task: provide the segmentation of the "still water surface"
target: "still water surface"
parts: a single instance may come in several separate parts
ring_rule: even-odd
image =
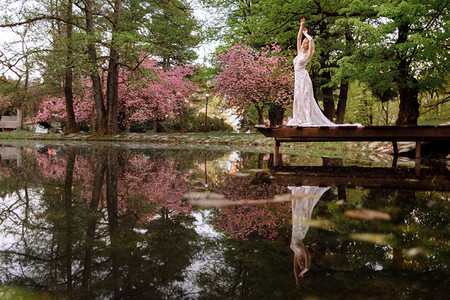
[[[83,145],[30,143],[26,146],[3,145],[0,151],[0,299],[7,299],[117,299],[416,299],[447,299],[448,291],[450,174],[445,161],[432,167],[422,166],[419,175],[410,161],[400,161],[396,168],[389,167],[389,162],[362,161],[308,155],[283,157],[284,168],[271,169],[273,158],[270,154],[239,151],[172,148],[161,146],[90,144]]]

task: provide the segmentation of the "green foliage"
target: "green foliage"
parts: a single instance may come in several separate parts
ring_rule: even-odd
[[[181,113],[177,115],[174,121],[169,125],[170,124],[165,124],[165,126],[172,129],[172,132],[186,132],[191,131],[196,116],[197,110],[193,107],[185,107]]]
[[[194,15],[189,2],[184,0],[177,0],[166,2],[148,0],[144,1],[131,0],[125,4],[124,17],[125,25],[122,25],[126,31],[121,33],[121,37],[123,46],[132,45],[135,47],[142,48],[154,55],[162,58],[165,68],[173,63],[190,62],[197,57],[193,49],[201,42],[203,38],[200,26]],[[127,48],[124,48],[124,56],[127,52]]]
[[[414,98],[420,90],[442,90],[447,83],[450,66],[448,59],[448,31],[449,7],[441,1],[393,1],[372,1],[374,4],[365,17],[359,16],[360,10],[359,2],[355,1],[353,6],[346,9],[346,13],[353,16],[346,21],[354,27],[354,38],[359,41],[357,46],[349,56],[338,60],[339,69],[335,72],[341,76],[347,76],[367,83],[376,96],[384,100],[393,99],[397,92],[400,97],[400,105],[405,104],[409,106],[405,114],[413,113]],[[399,119],[404,117],[400,109]]]
[[[397,100],[402,91],[401,102],[413,107],[415,93],[419,91],[444,91],[447,86],[450,63],[448,58],[449,36],[448,24],[449,16],[449,8],[445,1],[433,0],[418,0],[412,1],[390,0],[386,1],[376,0],[363,1],[359,0],[332,1],[326,0],[311,1],[307,0],[284,1],[278,0],[241,1],[221,0],[205,1],[210,4],[221,5],[227,12],[225,41],[229,44],[244,40],[254,47],[258,47],[278,42],[284,49],[295,48],[297,32],[300,18],[305,16],[306,24],[316,43],[316,51],[310,71],[315,87],[316,99],[321,100],[331,99],[336,100],[337,93],[328,93],[327,88],[337,90],[343,82],[359,81],[365,83],[364,92],[370,91],[377,101],[388,101]],[[383,115],[381,122],[390,123],[392,113]],[[367,119],[355,119],[353,115],[352,120],[362,123],[368,123]],[[358,108],[347,105],[348,110],[357,110]]]
[[[0,298],[5,299],[13,299],[30,300],[51,299],[50,294],[51,293],[45,292],[37,292],[20,287],[12,286],[1,286],[0,289]]]
[[[60,94],[66,86],[71,86],[72,79],[68,79],[68,73],[73,74],[73,93],[78,96],[83,93],[83,88],[92,88],[84,81],[90,76],[99,73],[102,83],[106,83],[105,75],[102,71],[111,66],[111,70],[122,69],[136,70],[146,55],[155,57],[164,68],[178,64],[189,63],[196,59],[196,54],[193,49],[202,41],[203,37],[200,25],[193,12],[190,0],[158,1],[151,0],[139,1],[120,1],[90,0],[74,3],[70,1],[55,2],[44,0],[35,6],[27,6],[27,9],[14,12],[5,9],[1,15],[2,21],[0,27],[9,27],[4,23],[12,23],[18,21],[18,25],[11,24],[15,32],[20,32],[22,40],[21,50],[14,54],[9,62],[2,53],[10,54],[2,48],[0,62],[7,66],[13,66],[12,70],[20,79],[25,87],[31,86],[30,74],[34,71],[40,72],[40,79],[36,81],[42,94]],[[118,87],[117,72],[109,72],[115,80],[109,80],[105,87],[106,109],[112,114],[106,114],[112,119],[111,125],[117,117],[117,103],[109,99],[117,94]],[[29,102],[31,97],[23,96],[19,103]],[[27,26],[18,26],[23,21]],[[97,109],[102,105],[97,100]],[[89,19],[87,12],[93,15]],[[40,19],[36,23],[33,19]]]
[[[193,123],[192,130],[192,131],[197,132],[219,131],[233,131],[233,127],[227,123],[226,123],[224,119],[215,117],[212,117],[208,116],[206,120],[206,126],[205,123],[205,115],[204,113],[200,113],[195,119]]]

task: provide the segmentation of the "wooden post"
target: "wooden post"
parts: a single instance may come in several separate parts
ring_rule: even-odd
[[[393,146],[393,153],[394,157],[393,160],[392,167],[396,167],[397,166],[398,156],[398,146],[397,141],[393,140],[392,142]]]
[[[415,155],[415,172],[416,176],[420,176],[420,172],[421,158],[421,141],[417,140],[416,142]]]
[[[415,159],[416,159],[420,160],[421,158],[421,141],[416,141],[415,154]]]
[[[280,161],[279,160],[279,149],[281,144],[280,143],[280,142],[275,139],[274,156],[274,167],[279,166]]]
[[[397,141],[393,140],[392,142],[393,146],[394,156],[398,156],[398,148]]]
[[[21,129],[22,125],[22,111],[21,109],[17,109],[17,121],[16,130],[17,130]]]

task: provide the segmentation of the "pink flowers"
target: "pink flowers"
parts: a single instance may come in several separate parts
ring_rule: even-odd
[[[151,120],[158,121],[166,120],[172,118],[178,113],[188,104],[189,98],[195,91],[196,87],[189,81],[184,78],[194,73],[190,67],[177,65],[167,70],[163,70],[153,58],[147,58],[142,63],[138,69],[131,71],[122,69],[120,73],[119,94],[119,113],[123,116],[121,120],[121,126],[127,126],[131,122],[146,122]],[[74,102],[74,106],[77,122],[83,121],[90,122],[94,108],[92,85],[90,79],[86,79],[83,84],[84,89],[81,93],[75,96]],[[56,97],[47,97],[41,104],[40,109],[36,117],[36,121],[45,121],[53,117],[66,118],[65,101],[63,95]]]
[[[217,78],[215,88],[216,92],[226,97],[227,102],[229,107],[244,110],[248,107],[253,106],[262,112],[267,104],[272,103],[284,107],[292,101],[291,97],[293,89],[293,68],[287,57],[281,54],[281,48],[275,44],[263,48],[259,51],[252,49],[249,45],[238,44],[217,56],[216,60],[216,64],[221,70]]]
[[[253,234],[273,239],[280,234],[279,228],[283,228],[284,224],[288,224],[291,217],[290,212],[290,202],[284,202],[280,203],[269,203],[257,205],[236,205],[219,210],[213,223],[218,229],[225,232],[234,238],[247,239]],[[232,200],[249,199],[270,199],[279,194],[283,194],[288,191],[286,187],[273,184],[260,184],[252,183],[252,178],[238,178],[230,176],[225,176],[222,181],[218,184],[214,191],[223,195],[228,199]]]
[[[119,94],[124,106],[128,121],[143,122],[151,120],[160,121],[170,119],[187,105],[188,99],[195,91],[195,86],[189,81],[184,79],[187,75],[193,75],[193,71],[190,67],[182,66],[175,66],[168,70],[162,70],[154,59],[147,59],[142,65],[143,69],[133,72],[123,72],[122,76],[122,80],[119,87]]]

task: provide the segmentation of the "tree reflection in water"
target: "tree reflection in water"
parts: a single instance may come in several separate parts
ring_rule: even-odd
[[[193,227],[194,218],[186,214],[191,208],[181,200],[189,188],[189,178],[178,167],[177,161],[154,155],[150,161],[146,156],[119,150],[114,147],[92,149],[90,153],[82,153],[81,149],[67,147],[64,155],[58,158],[35,152],[35,160],[27,160],[27,169],[35,171],[32,178],[22,175],[16,183],[18,188],[9,194],[13,207],[3,203],[1,224],[3,232],[8,232],[9,244],[3,243],[1,255],[3,284],[27,286],[41,293],[46,290],[58,298],[63,295],[72,298],[112,298],[117,299],[149,295],[153,298],[174,298],[186,296],[191,291],[182,285],[186,270],[198,252],[197,235]],[[33,196],[23,200],[23,189]]]
[[[219,192],[230,200],[269,199],[276,195],[290,193],[287,187],[253,177],[231,177],[213,164],[227,153],[203,151],[199,157],[194,151],[145,149],[137,151],[108,146],[93,148],[61,147],[50,156],[47,151],[23,149],[23,164],[0,162],[0,232],[2,241],[0,251],[0,293],[4,294],[4,286],[23,287],[56,298],[92,299],[101,298],[165,299],[180,298],[226,299],[271,298],[296,299],[303,297],[326,299],[355,298],[445,299],[448,281],[448,244],[449,194],[442,192],[420,192],[357,188],[317,190],[314,195],[322,195],[321,200],[312,197],[306,202],[265,203],[260,205],[241,205],[218,209],[195,209],[182,200],[184,194],[203,188],[205,159],[208,165],[208,191]],[[247,153],[242,161],[233,166],[238,172],[263,167],[264,157]],[[391,216],[391,220],[350,218],[346,211],[362,209],[380,211]],[[292,249],[297,266],[309,268],[301,283],[302,289],[298,291],[292,273]],[[215,234],[201,234],[201,225]],[[204,217],[202,225],[193,217],[200,214]],[[318,219],[326,221],[327,226],[318,226]]]

